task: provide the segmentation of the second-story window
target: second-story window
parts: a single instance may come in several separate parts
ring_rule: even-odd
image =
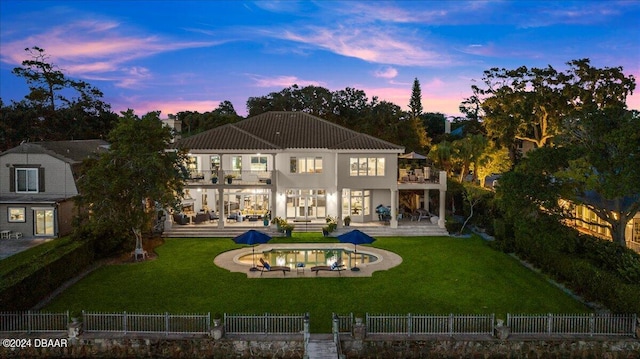
[[[16,192],[21,193],[39,193],[39,168],[15,168],[15,186]]]
[[[323,162],[322,157],[290,157],[290,173],[323,173]]]
[[[253,171],[267,171],[267,156],[252,156],[250,160],[251,164],[250,165],[250,170]]]
[[[186,162],[186,167],[188,172],[191,179],[196,179],[200,177],[201,173],[199,172],[198,159],[196,156],[188,156]]]
[[[350,160],[350,176],[385,176],[385,158],[369,157],[351,157]]]

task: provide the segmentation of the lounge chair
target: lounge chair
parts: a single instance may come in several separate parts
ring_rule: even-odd
[[[324,265],[322,266],[317,266],[311,267],[311,272],[316,272],[316,277],[318,274],[318,272],[323,271],[337,271],[341,276],[340,271],[345,270],[345,266],[342,264],[340,260],[338,260],[331,265],[329,266]]]
[[[260,263],[262,264],[257,266],[257,267],[261,272],[261,277],[264,272],[281,271],[282,271],[285,276],[286,272],[290,272],[291,270],[289,267],[285,266],[272,266],[267,262],[263,260],[265,259],[260,258]]]

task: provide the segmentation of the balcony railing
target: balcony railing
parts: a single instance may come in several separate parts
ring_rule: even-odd
[[[432,167],[423,167],[423,168],[408,170],[410,169],[399,169],[398,179],[398,183],[433,183],[437,184],[440,180],[440,170]]]
[[[273,180],[273,171],[243,171],[222,170],[218,171],[210,171],[209,173],[203,172],[192,172],[188,181],[189,183],[196,184],[215,184],[250,185],[270,185]]]

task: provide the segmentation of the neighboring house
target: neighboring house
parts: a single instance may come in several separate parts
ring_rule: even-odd
[[[186,185],[186,196],[182,203],[182,212],[197,222],[198,214],[209,213],[220,218],[217,226],[223,228],[227,219],[235,220],[240,213],[242,220],[259,220],[269,212],[272,218],[281,217],[290,221],[324,221],[327,216],[337,217],[339,224],[348,215],[354,223],[379,222],[376,206],[383,205],[391,210],[390,227],[397,226],[399,191],[408,190],[429,196],[429,190],[440,190],[439,225],[444,229],[444,197],[446,190],[446,173],[433,170],[429,177],[410,183],[399,183],[397,157],[405,151],[403,147],[346,128],[302,112],[268,112],[236,123],[224,125],[178,141],[176,146],[189,150],[188,169],[191,175]],[[427,207],[430,201],[423,201]]]
[[[81,140],[77,141],[25,142],[0,154],[0,230],[21,233],[26,237],[58,237],[70,233],[72,226],[72,219],[76,214],[73,197],[77,195],[76,179],[78,167],[84,159],[97,153],[108,149],[108,143],[102,140]]]
[[[607,223],[598,217],[595,212],[592,211],[584,205],[576,205],[574,209],[575,220],[570,222],[569,223],[580,231],[588,234],[608,240],[611,240],[611,234],[609,229],[605,227]],[[640,212],[627,222],[625,229],[625,237],[627,247],[639,253],[640,253]],[[610,211],[615,213],[613,207],[608,207]]]

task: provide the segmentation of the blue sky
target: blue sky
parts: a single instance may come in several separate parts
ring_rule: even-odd
[[[5,103],[22,98],[28,91],[25,82],[10,73],[26,57],[25,48],[35,46],[44,48],[52,61],[69,76],[84,80],[101,89],[115,112],[133,108],[140,115],[153,110],[162,110],[162,116],[186,110],[205,112],[215,109],[221,101],[230,100],[239,114],[246,115],[246,102],[249,97],[262,96],[295,84],[323,86],[333,91],[351,87],[364,90],[370,99],[374,96],[407,108],[414,77],[421,82],[424,111],[457,115],[459,102],[471,95],[470,86],[482,78],[483,71],[493,67],[516,68],[520,66],[566,68],[565,63],[573,59],[590,58],[594,66],[623,67],[626,74],[640,77],[640,1],[397,1],[393,2],[353,1],[32,1],[2,0],[0,4],[0,96]],[[629,108],[640,109],[640,95],[636,93],[628,99]]]

